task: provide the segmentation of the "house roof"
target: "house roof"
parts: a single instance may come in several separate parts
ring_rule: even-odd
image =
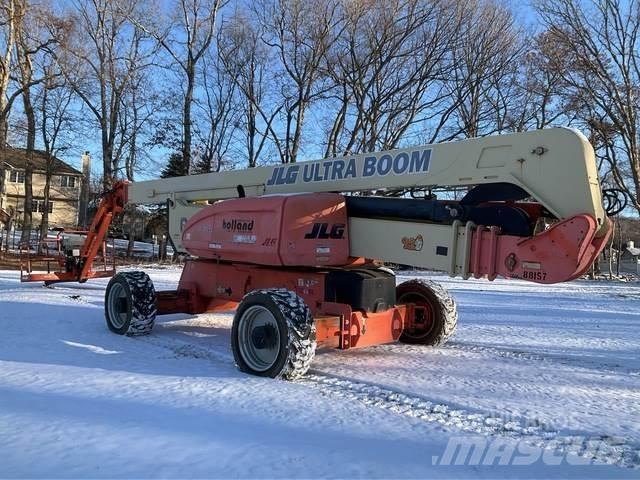
[[[25,169],[26,165],[26,149],[7,147],[3,150],[0,150],[0,155],[2,155],[6,164],[15,169]],[[81,175],[81,172],[60,159],[55,158],[53,168],[53,172],[56,174],[60,174]],[[47,154],[44,152],[36,149],[33,153],[33,162],[35,171],[46,171]]]
[[[625,251],[629,252],[632,256],[640,256],[640,248],[628,247],[626,247]]]

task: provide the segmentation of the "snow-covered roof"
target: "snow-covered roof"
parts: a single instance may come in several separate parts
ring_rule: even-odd
[[[625,251],[629,252],[632,256],[640,256],[640,248],[630,247],[626,247]]]

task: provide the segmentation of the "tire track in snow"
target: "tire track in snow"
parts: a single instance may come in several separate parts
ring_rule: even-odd
[[[603,435],[594,435],[588,432],[574,432],[560,431],[539,421],[513,416],[500,416],[484,411],[475,411],[433,400],[407,392],[368,382],[346,378],[312,368],[304,377],[293,382],[300,385],[318,390],[320,394],[344,400],[357,401],[369,407],[386,410],[394,414],[403,415],[429,423],[437,423],[446,429],[457,430],[488,437],[504,437],[525,441],[535,447],[552,449],[561,454],[576,454],[597,463],[611,464],[629,468],[640,468],[640,446],[627,443],[622,438]],[[170,336],[152,334],[133,338],[145,344],[172,352],[176,358],[189,358],[233,365],[235,360],[231,354],[195,345],[189,341]],[[595,449],[593,441],[599,443]]]
[[[575,357],[547,352],[538,352],[489,346],[473,343],[452,341],[442,348],[454,349],[474,353],[487,353],[502,358],[530,361],[538,361],[556,363],[567,366],[581,368],[609,374],[620,374],[638,376],[640,375],[640,370],[626,367],[617,363],[613,363],[605,361],[598,361],[583,357]]]
[[[495,357],[513,360],[547,362],[606,374],[640,376],[640,370],[626,367],[617,363],[593,360],[583,357],[574,357],[546,352],[537,352],[484,345],[468,342],[462,342],[453,340],[438,349],[442,352],[461,352],[481,355],[485,354]],[[391,352],[405,352],[418,354],[424,352],[424,346],[394,343],[395,344],[380,345],[373,348]]]
[[[533,435],[545,436],[550,438],[558,434],[557,430],[537,421],[531,422],[514,417],[508,418],[499,417],[480,410],[475,411],[467,410],[462,407],[454,407],[445,403],[436,401],[398,389],[394,389],[378,384],[351,379],[312,369],[300,382],[330,392],[335,395],[361,401],[369,405],[389,410],[396,413],[439,423],[445,426],[451,426],[487,435],[502,434],[508,434],[512,436]]]
[[[512,416],[502,417],[485,412],[468,410],[433,401],[420,396],[367,382],[357,381],[333,375],[329,373],[312,369],[308,374],[296,382],[319,390],[320,394],[332,396],[343,400],[358,401],[366,405],[414,418],[430,423],[437,423],[447,428],[460,430],[489,437],[506,437],[524,441],[536,447],[552,449],[563,454],[574,454],[598,463],[611,464],[629,468],[640,468],[640,446],[627,443],[622,438],[605,435],[595,435],[585,432],[561,432],[540,422]]]
[[[173,353],[175,358],[189,358],[217,362],[217,363],[224,362],[234,365],[234,360],[232,355],[196,345],[194,343],[171,336],[159,335],[152,333],[149,335],[130,337],[134,340],[160,349],[167,350]]]

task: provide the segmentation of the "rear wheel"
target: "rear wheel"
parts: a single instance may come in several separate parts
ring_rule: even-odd
[[[105,292],[105,316],[108,328],[113,332],[122,335],[144,335],[150,333],[153,327],[157,310],[156,305],[156,294],[152,281],[145,272],[123,272],[116,274],[110,281]]]
[[[455,302],[446,289],[434,282],[426,280],[411,280],[398,285],[396,289],[397,304],[407,304],[412,303],[416,305],[414,324],[402,332],[399,341],[404,343],[429,345],[436,346],[444,344],[453,334],[457,326],[457,310]]]
[[[300,377],[306,373],[315,355],[316,341],[316,331],[314,322],[309,309],[301,298],[294,292],[284,289],[266,289],[249,292],[241,302],[235,315],[231,334],[232,348],[236,364],[241,371],[259,376],[292,380]]]

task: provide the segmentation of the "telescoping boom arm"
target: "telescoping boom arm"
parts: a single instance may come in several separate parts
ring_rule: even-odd
[[[401,188],[474,186],[485,185],[484,192],[500,192],[506,183],[514,186],[547,210],[550,215],[561,221],[576,218],[574,237],[567,239],[580,266],[570,276],[575,276],[584,270],[584,264],[597,256],[610,233],[610,224],[603,209],[601,191],[593,149],[586,138],[575,129],[558,128],[496,136],[292,164],[141,182],[129,185],[128,201],[134,203],[156,203],[168,201],[170,208],[170,236],[177,249],[183,251],[181,231],[187,220],[204,206],[193,203],[205,200],[213,201],[238,197],[240,191],[251,197],[273,194],[292,194],[306,192],[351,192]],[[490,278],[506,273],[493,266],[473,269],[471,264],[473,222],[453,220],[444,226],[430,222],[403,221],[383,215],[370,218],[350,215],[348,223],[351,255],[442,270],[454,275],[486,275]],[[569,279],[566,275],[555,277],[542,270],[539,260],[528,262],[533,271],[510,274],[548,283]],[[475,262],[490,261],[480,259],[481,237],[499,233],[495,229],[476,234]],[[545,247],[558,250],[557,239],[547,236]],[[421,249],[417,250],[410,245],[416,238]],[[586,229],[594,231],[588,235],[579,232]]]
[[[313,212],[300,220],[314,226],[310,236],[342,235],[348,240],[349,258],[373,259],[446,271],[453,275],[494,278],[498,275],[547,283],[569,280],[583,274],[602,250],[611,233],[610,223],[603,208],[601,191],[593,149],[585,137],[574,129],[556,128],[473,139],[291,164],[131,183],[118,185],[102,202],[107,206],[113,203],[111,196],[132,204],[167,203],[169,211],[169,237],[178,252],[187,252],[183,230],[191,218],[209,204],[220,200],[281,194],[367,192],[399,189],[469,187],[468,193],[459,201],[392,199],[376,197],[345,196],[341,205],[346,212],[344,224],[325,225],[312,219],[326,217],[327,212]],[[92,245],[102,241],[107,227],[100,223],[100,231],[93,235]],[[86,257],[78,260],[84,271],[91,267],[90,248]],[[65,277],[88,277],[77,272],[69,272]],[[278,241],[276,231],[267,241]],[[107,224],[115,212],[106,212]],[[550,218],[553,224],[541,223]],[[219,248],[215,241],[210,248]]]
[[[350,192],[400,188],[427,187],[448,187],[508,183],[520,187],[560,220],[583,214],[593,217],[598,225],[598,236],[604,235],[609,227],[602,204],[601,191],[593,149],[586,138],[579,131],[563,128],[529,132],[495,136],[337,158],[283,165],[139,182],[129,185],[128,202],[141,204],[171,202],[171,238],[178,249],[181,249],[181,223],[204,205],[193,205],[198,201],[237,198],[239,185],[248,196],[310,192]]]
[[[290,164],[166,179],[137,182],[129,186],[129,203],[158,203],[168,199],[181,199],[185,201],[218,200],[238,197],[237,186],[242,184],[247,196],[283,193],[349,191],[436,186],[463,186],[504,182],[519,185],[560,219],[580,213],[590,214],[602,223],[604,218],[598,176],[593,149],[586,138],[576,130],[564,128],[550,129],[457,141],[396,150]]]

